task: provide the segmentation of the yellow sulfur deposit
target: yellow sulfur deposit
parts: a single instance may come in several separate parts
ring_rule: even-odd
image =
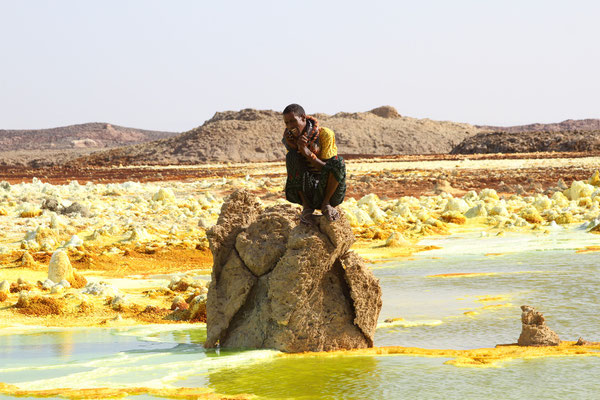
[[[477,299],[476,301],[481,302],[503,301],[506,300],[506,296],[477,296],[476,295]]]
[[[441,215],[440,219],[445,222],[450,223],[458,224],[460,225],[465,224],[467,220],[465,216],[461,213],[457,211],[447,211]]]
[[[469,277],[486,276],[490,276],[497,275],[497,273],[490,272],[486,273],[481,272],[483,273],[450,273],[431,275],[426,276],[429,278],[456,278]]]
[[[464,350],[427,349],[411,347],[392,346],[343,351],[312,353],[288,354],[283,353],[279,357],[331,357],[343,355],[348,356],[397,356],[404,355],[428,357],[453,358],[443,364],[465,367],[499,367],[502,362],[514,359],[526,359],[546,357],[600,356],[600,343],[580,346],[574,344],[577,342],[569,341],[556,346],[538,347],[530,347],[514,345],[500,345],[494,348],[488,348]]]
[[[585,253],[596,252],[600,252],[600,246],[588,246],[580,250],[579,248],[576,252],[577,253]]]
[[[597,187],[600,186],[600,172],[597,170],[596,170],[592,177],[589,178],[588,181],[589,184]]]
[[[519,214],[521,218],[522,218],[528,222],[534,224],[539,224],[544,222],[544,220],[540,214],[539,213],[536,207],[532,206],[527,206],[529,207],[524,208]]]
[[[52,397],[59,397],[69,399],[94,399],[123,398],[129,396],[147,395],[175,399],[205,399],[209,400],[228,399],[234,400],[253,399],[257,397],[251,395],[241,394],[232,396],[212,393],[210,389],[204,388],[160,388],[138,387],[116,388],[101,388],[79,389],[64,388],[43,390],[21,390],[18,386],[0,383],[0,394],[19,397],[37,397],[41,398]]]
[[[510,303],[506,303],[502,304],[499,304],[487,305],[482,308],[486,310],[490,309],[494,309],[506,307],[510,307],[513,305]]]
[[[225,195],[240,187],[274,192],[283,188],[284,180],[276,177],[262,180],[225,179],[220,178],[152,183],[129,182],[104,184],[98,183],[54,185],[35,179],[30,182],[1,186],[0,217],[0,264],[4,265],[3,278],[15,280],[20,277],[43,281],[47,278],[41,273],[50,265],[50,256],[57,251],[65,249],[72,264],[83,275],[116,278],[137,274],[141,276],[151,273],[172,273],[178,271],[209,270],[212,263],[206,232],[217,220]],[[351,224],[357,240],[352,249],[372,261],[394,258],[407,258],[417,252],[435,249],[436,247],[419,245],[419,240],[427,236],[481,230],[481,238],[521,232],[549,233],[560,224],[588,222],[587,229],[594,233],[600,232],[600,223],[593,223],[600,213],[599,173],[588,179],[560,185],[560,191],[532,196],[513,195],[500,197],[495,190],[483,188],[478,191],[444,193],[414,197],[382,198],[372,193],[358,199],[347,198],[339,207]],[[62,214],[47,207],[49,199],[65,207],[77,203],[89,210],[89,217],[78,213]],[[497,275],[497,272],[471,272],[467,271],[430,275],[429,278],[474,278]],[[265,197],[265,206],[285,202],[280,196]],[[11,314],[11,309],[2,309],[0,315],[6,321]],[[597,251],[591,247],[578,252]],[[488,253],[487,256],[498,256],[502,253]]]
[[[20,216],[22,218],[31,218],[39,216],[42,214],[42,210],[38,209],[31,208],[21,211]]]

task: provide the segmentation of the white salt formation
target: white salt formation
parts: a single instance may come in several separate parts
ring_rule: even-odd
[[[115,297],[121,293],[116,287],[105,282],[89,282],[82,291],[82,293],[96,296]]]
[[[73,269],[68,256],[66,252],[62,250],[57,250],[59,251],[54,252],[51,258],[49,266],[48,275],[48,279],[56,283],[57,283],[63,280],[74,281]]]
[[[66,248],[71,247],[79,247],[83,245],[84,243],[84,241],[76,235],[73,235],[69,240],[69,241],[65,243],[62,247]]]
[[[66,185],[53,185],[33,178],[32,182],[11,185],[4,182],[0,186],[0,253],[14,253],[21,257],[23,265],[31,265],[31,257],[24,255],[24,249],[31,255],[39,251],[53,253],[62,246],[71,250],[96,246],[109,255],[123,254],[125,247],[138,246],[149,251],[164,247],[207,248],[206,230],[215,225],[223,202],[221,193],[241,188],[266,192],[268,201],[277,204],[286,202],[282,197],[284,178],[248,178],[213,178],[190,182],[83,184],[74,181]],[[592,232],[600,232],[599,222],[591,224],[600,214],[600,179],[597,173],[586,181],[558,182],[552,194],[514,195],[501,199],[494,189],[467,192],[460,197],[444,192],[431,196],[412,197],[408,196],[392,199],[380,199],[376,194],[369,194],[360,199],[347,198],[340,206],[357,236],[363,239],[389,240],[387,246],[398,246],[402,240],[394,232],[401,233],[404,240],[411,242],[424,235],[447,233],[455,225],[470,225],[505,231],[517,231],[538,228],[542,232],[554,230],[563,225],[586,223],[586,229]],[[86,217],[80,212],[60,213],[78,204],[90,214]]]
[[[483,189],[478,193],[472,190],[461,197],[455,197],[445,192],[439,195],[416,198],[408,196],[393,200],[382,200],[373,194],[367,195],[357,201],[348,198],[340,207],[345,211],[346,217],[354,228],[395,226],[403,228],[402,232],[406,236],[434,233],[448,223],[460,224],[475,223],[506,230],[517,230],[530,228],[535,225],[552,227],[571,223],[594,220],[600,213],[600,180],[592,178],[587,182],[577,180],[561,191],[557,191],[550,197],[544,194],[529,196],[514,195],[507,199],[501,199],[494,189]]]

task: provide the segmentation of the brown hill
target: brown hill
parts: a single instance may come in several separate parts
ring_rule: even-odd
[[[73,149],[77,148],[84,149],[109,148],[145,142],[173,136],[178,133],[145,130],[118,126],[105,123],[87,123],[55,128],[31,130],[0,130],[0,150],[5,151],[36,150],[46,150],[50,149],[59,150]]]
[[[555,132],[578,131],[595,131],[600,130],[600,119],[587,119],[575,120],[569,119],[558,123],[552,123],[546,124],[538,123],[523,125],[505,127],[482,125],[476,125],[476,127],[485,132],[509,132],[513,133],[518,132],[532,132],[536,131],[543,132]]]
[[[546,152],[590,152],[600,150],[600,130],[593,131],[567,131],[557,132],[553,131],[513,132],[484,132],[468,138],[452,149],[451,154],[464,154],[515,153]]]
[[[285,157],[285,149],[281,142],[284,126],[280,111],[244,109],[238,112],[231,111],[218,112],[201,126],[177,136],[148,143],[100,152],[76,160],[75,164],[96,165],[145,165],[192,164],[212,162],[244,162],[277,160]],[[339,113],[332,116],[324,114],[315,114],[321,125],[335,130],[338,149],[341,154],[370,154],[374,155],[447,153],[465,138],[477,133],[478,129],[469,124],[434,121],[400,116],[393,107],[386,106],[362,113]]]

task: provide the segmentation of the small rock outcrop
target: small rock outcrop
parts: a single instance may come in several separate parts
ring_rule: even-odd
[[[358,255],[348,251],[355,239],[349,224],[343,216],[338,221],[330,222],[324,217],[318,217],[316,226],[299,225],[299,211],[290,204],[281,204],[263,209],[257,200],[246,191],[240,190],[233,193],[223,205],[217,224],[207,232],[214,261],[206,306],[207,324],[207,336],[206,347],[253,348],[270,348],[288,352],[322,351],[371,347],[382,302],[379,282]]]
[[[64,250],[58,250],[53,253],[50,262],[48,272],[48,279],[55,283],[58,283],[64,280],[68,282],[73,288],[82,288],[86,286],[87,280],[82,276],[75,272],[70,262],[67,252]]]
[[[7,299],[10,292],[10,283],[6,280],[2,280],[4,281],[0,282],[0,303],[6,300]]]
[[[21,258],[21,267],[25,268],[29,268],[33,269],[36,268],[37,264],[32,255],[27,251],[25,251]]]
[[[524,304],[521,308],[523,312],[521,316],[522,324],[522,331],[518,340],[518,345],[523,346],[557,346],[561,342],[558,335],[545,324],[545,319],[542,313],[541,313],[534,308]]]
[[[391,106],[382,106],[371,110],[370,112],[380,117],[385,118],[400,118],[401,116],[395,108]]]

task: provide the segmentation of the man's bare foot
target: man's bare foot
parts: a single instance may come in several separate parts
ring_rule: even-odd
[[[309,207],[304,207],[301,214],[300,221],[302,223],[308,225],[314,225],[315,223],[314,217],[313,215],[314,211],[315,210]]]
[[[325,204],[327,205],[322,206],[321,211],[324,216],[330,221],[336,221],[339,217],[340,216],[338,211],[333,207],[329,204]]]

